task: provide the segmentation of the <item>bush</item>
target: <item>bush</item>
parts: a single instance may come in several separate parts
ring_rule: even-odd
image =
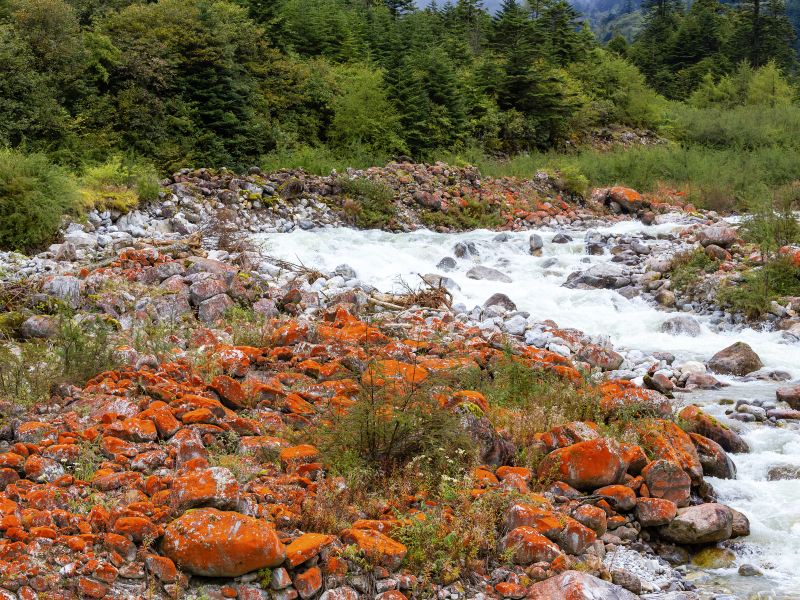
[[[81,192],[85,209],[114,210],[124,213],[134,209],[141,201],[153,201],[158,198],[159,188],[158,174],[153,166],[117,156],[113,156],[106,163],[88,168],[81,179]]]
[[[762,267],[754,269],[744,274],[742,280],[719,289],[718,300],[720,304],[727,307],[736,312],[744,314],[748,319],[756,319],[769,312],[771,302],[780,300],[784,297],[800,295],[800,269],[786,257],[779,257],[769,261]]]
[[[338,181],[344,199],[343,206],[345,212],[356,227],[364,229],[388,227],[396,216],[396,208],[393,202],[393,192],[388,186],[363,178],[356,178],[340,177]]]
[[[63,216],[76,210],[79,200],[76,187],[66,172],[51,163],[45,156],[38,154],[27,154],[7,149],[0,149],[0,249],[13,250],[29,250],[41,247],[51,241],[57,233]]]
[[[266,172],[270,172],[285,168],[301,168],[310,173],[318,175],[330,175],[333,170],[343,172],[349,167],[361,169],[379,165],[385,165],[389,159],[388,155],[377,153],[362,147],[350,147],[345,151],[334,151],[326,147],[301,146],[296,148],[288,148],[277,150],[261,158],[261,167]]]
[[[670,279],[674,288],[678,290],[683,290],[690,286],[693,282],[697,280],[701,272],[712,272],[716,270],[717,264],[701,247],[696,250],[678,255],[673,259]]]
[[[320,445],[326,457],[326,463],[342,474],[352,471],[363,473],[372,484],[383,484],[390,476],[406,470],[411,471],[418,486],[428,483],[431,489],[436,489],[443,476],[459,476],[471,466],[474,449],[473,443],[461,425],[458,416],[450,410],[441,407],[434,396],[431,382],[400,387],[390,384],[381,384],[382,373],[374,365],[370,364],[366,383],[356,404],[343,414],[333,414],[330,426],[323,431]]]
[[[449,229],[460,230],[491,229],[500,225],[502,221],[498,207],[474,200],[468,200],[465,206],[457,206],[449,207],[447,211],[423,210],[420,215],[422,222],[429,228],[445,227]]]

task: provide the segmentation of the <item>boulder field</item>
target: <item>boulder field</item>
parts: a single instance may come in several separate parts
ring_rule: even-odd
[[[313,599],[510,598],[568,600],[696,597],[675,567],[679,556],[749,534],[747,517],[719,503],[705,477],[733,477],[736,471],[727,453],[748,451],[745,441],[694,404],[677,411],[664,386],[694,388],[689,377],[706,373],[702,363],[657,374],[647,389],[615,376],[626,357],[549,321],[536,335],[548,334],[544,348],[535,344],[524,317],[520,328],[489,329],[470,315],[455,315],[440,286],[388,297],[358,285],[331,295],[309,291],[321,274],[310,267],[282,264],[277,271],[256,269],[247,251],[204,251],[191,236],[205,218],[202,206],[191,217],[173,210],[180,202],[155,216],[186,232],[157,242],[143,238],[152,222],[145,219],[132,233],[104,220],[52,251],[64,251],[55,269],[45,268],[54,256],[26,262],[15,258],[14,280],[28,282],[12,309],[21,318],[7,325],[14,345],[55,338],[59,321],[47,303],[67,305],[80,324],[99,318],[112,326],[114,367],[92,375],[82,386],[55,383],[48,401],[31,407],[3,403],[0,424],[0,599],[157,598]],[[439,412],[466,442],[464,452],[423,471],[424,452],[412,452],[375,492],[346,460],[363,436],[335,436],[353,423],[354,415],[366,414],[369,424],[389,420],[419,405],[421,422]],[[530,421],[531,407],[490,389],[503,363],[532,374],[591,409],[591,418]],[[193,187],[230,204],[249,202],[259,211],[273,195],[292,200],[292,188],[308,189],[310,177],[295,185],[287,173],[276,179],[219,177],[202,171],[179,174],[168,184],[176,196]],[[421,168],[399,181],[401,202],[442,209],[479,183],[470,170],[449,174]],[[652,219],[653,205],[631,190],[612,188],[593,195],[596,213]],[[509,228],[578,216],[584,209],[564,203],[510,214]],[[722,356],[716,365],[749,373],[761,365],[745,352]],[[482,309],[499,317],[516,309],[510,298],[496,293]],[[729,233],[708,231],[701,241],[729,246]],[[316,198],[333,194],[333,181],[314,180]],[[143,321],[159,327],[147,329],[148,345],[136,336]],[[456,183],[447,196],[437,192],[448,176]],[[645,558],[659,564],[657,574],[641,567]],[[244,325],[231,317],[238,309],[250,315]],[[332,277],[355,278],[343,265]],[[390,399],[369,413],[374,398]],[[491,182],[492,193],[504,195],[500,183]],[[414,441],[419,432],[411,428],[403,435]],[[797,390],[780,391],[790,403]],[[542,247],[532,236],[531,253]]]

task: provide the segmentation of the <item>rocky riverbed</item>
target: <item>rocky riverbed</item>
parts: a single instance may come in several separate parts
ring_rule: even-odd
[[[477,171],[437,165],[391,165],[345,176],[378,182],[393,191],[394,215],[384,230],[356,230],[338,176],[316,178],[298,172],[234,174],[187,170],[166,181],[161,201],[127,215],[97,213],[65,228],[64,240],[38,256],[3,255],[5,346],[21,357],[23,345],[58,337],[65,311],[83,327],[99,319],[113,328],[114,366],[80,386],[53,386],[50,400],[32,408],[4,403],[0,434],[0,598],[148,597],[243,598],[543,598],[794,598],[800,583],[788,558],[800,552],[795,485],[800,467],[800,398],[796,314],[791,302],[756,327],[696,296],[671,289],[671,260],[696,247],[720,257],[720,273],[730,272],[745,251],[732,224],[671,199],[663,203],[620,188],[595,191],[587,202],[568,197],[545,175],[531,181],[482,180]],[[334,465],[318,433],[365,401],[365,397],[435,398],[472,440],[477,460],[442,497],[406,473],[402,494],[366,501]],[[494,405],[495,397],[464,385],[495,380],[508,360],[576,396],[593,393],[593,420],[553,422],[535,406]],[[416,522],[433,522],[429,544],[450,534],[470,540],[457,559],[458,573],[419,567]],[[434,231],[421,227],[429,212],[457,211],[477,199],[495,207],[497,230],[455,231],[452,218]],[[465,522],[493,505],[492,525],[469,539]]]

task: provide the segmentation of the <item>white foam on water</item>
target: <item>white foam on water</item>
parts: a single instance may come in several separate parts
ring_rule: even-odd
[[[617,348],[672,352],[680,360],[694,359],[706,362],[715,352],[739,340],[752,346],[767,367],[780,368],[800,378],[800,346],[783,343],[779,332],[763,332],[748,328],[727,332],[712,332],[706,317],[697,317],[703,328],[699,337],[668,335],[660,332],[661,323],[678,313],[662,312],[638,297],[630,300],[611,290],[581,290],[561,287],[569,274],[612,259],[610,255],[586,256],[583,232],[569,232],[575,241],[565,244],[552,244],[555,231],[537,230],[545,242],[541,257],[530,256],[528,239],[532,231],[510,233],[508,242],[493,241],[497,233],[483,230],[454,234],[441,234],[425,230],[399,234],[338,228],[257,236],[269,255],[331,272],[339,264],[348,264],[356,270],[359,279],[385,292],[400,290],[399,277],[414,287],[420,283],[419,275],[435,272],[453,279],[462,289],[453,298],[471,308],[498,291],[506,294],[523,310],[540,320],[551,319],[563,327],[575,327],[591,335],[608,336]],[[737,564],[749,561],[764,568],[764,577],[741,578],[733,568],[714,572],[735,591],[779,599],[800,597],[800,480],[767,481],[768,469],[777,465],[800,466],[800,432],[746,423],[740,427],[753,452],[732,456],[738,468],[738,480],[710,480],[721,501],[745,513],[751,521],[752,534],[743,545]],[[774,398],[774,384],[735,383],[722,391],[688,396],[687,401],[701,401],[712,413],[724,419],[724,408],[715,402],[720,398]],[[446,273],[435,268],[441,258],[453,255],[453,246],[460,241],[475,243],[480,257],[459,259],[456,270]],[[653,235],[677,230],[681,224],[646,226],[629,220],[596,231],[618,234],[645,232]],[[512,283],[468,279],[465,273],[476,264],[495,268],[512,278]],[[544,266],[551,257],[557,259],[554,265]]]

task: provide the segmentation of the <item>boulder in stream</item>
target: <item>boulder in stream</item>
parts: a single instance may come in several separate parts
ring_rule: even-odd
[[[676,518],[669,524],[659,530],[662,537],[670,541],[681,544],[710,544],[730,539],[733,533],[733,511],[727,506],[717,503],[708,503],[679,509]]]
[[[718,352],[709,360],[708,364],[709,368],[718,373],[742,376],[762,368],[764,365],[759,357],[748,344],[741,342],[737,342],[732,345]]]

